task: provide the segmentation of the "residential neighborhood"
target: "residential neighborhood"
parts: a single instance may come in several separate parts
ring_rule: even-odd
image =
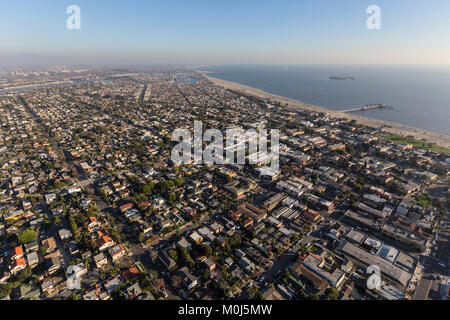
[[[0,299],[5,300],[53,299],[68,300],[361,300],[448,299],[450,283],[450,249],[448,245],[450,194],[450,154],[423,147],[393,142],[381,128],[370,127],[354,121],[308,110],[295,110],[275,100],[268,100],[217,86],[201,73],[188,69],[128,69],[122,72],[107,69],[67,70],[64,76],[77,74],[77,81],[65,85],[39,86],[0,95]],[[280,129],[279,172],[263,170],[263,164],[175,164],[171,157],[172,147],[171,134],[177,128],[193,129],[194,121],[202,121],[204,128]],[[370,266],[378,266],[382,284],[373,289],[367,287]],[[48,75],[49,79],[65,79],[56,71]]]

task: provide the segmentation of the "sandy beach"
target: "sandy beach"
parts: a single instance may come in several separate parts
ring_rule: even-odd
[[[383,131],[394,134],[404,136],[412,136],[418,140],[426,140],[426,142],[433,143],[443,147],[450,148],[450,136],[401,124],[385,121],[365,117],[350,113],[346,113],[328,109],[281,96],[273,94],[254,88],[237,83],[224,80],[212,77],[209,72],[206,71],[194,70],[200,73],[215,84],[226,88],[232,90],[255,96],[262,99],[269,99],[278,101],[282,104],[288,104],[288,108],[295,110],[297,108],[326,113],[333,117],[342,118],[353,119],[362,124],[378,128],[384,125]]]

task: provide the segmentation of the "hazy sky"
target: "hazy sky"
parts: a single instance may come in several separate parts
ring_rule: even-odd
[[[392,64],[450,65],[450,0],[442,0],[241,0],[157,0],[129,0],[125,1],[108,0],[0,0],[0,65],[12,65],[21,63],[78,64],[82,63],[147,64],[169,63],[186,64],[266,63],[277,64]],[[74,4],[81,8],[81,30],[71,31],[66,28],[67,7]],[[381,30],[367,30],[367,6],[377,4],[381,9]]]

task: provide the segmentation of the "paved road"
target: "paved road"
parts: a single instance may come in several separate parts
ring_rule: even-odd
[[[283,271],[287,269],[289,265],[295,261],[297,256],[296,254],[286,254],[280,259],[279,259],[273,264],[271,268],[263,273],[262,274],[265,280],[261,282],[259,286],[261,291],[263,287],[264,288],[266,282],[269,280],[273,279],[278,271],[278,270],[282,270]]]
[[[450,278],[449,257],[449,247],[448,242],[450,235],[450,215],[448,212],[438,232],[438,237],[435,239],[436,243],[436,250],[433,245],[430,256],[422,256],[421,261],[424,268],[424,274],[416,289],[414,296],[414,300],[424,300],[438,298],[437,296],[429,297],[430,289],[437,287],[441,280],[435,279],[431,279],[432,276],[439,275],[446,279]],[[442,265],[443,262],[445,266]]]

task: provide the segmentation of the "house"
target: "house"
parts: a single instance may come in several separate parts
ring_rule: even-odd
[[[168,254],[166,250],[162,250],[159,255],[158,257],[160,261],[168,270],[172,270],[175,268],[176,264],[176,263]]]
[[[209,259],[207,259],[203,262],[207,270],[211,271],[215,270],[216,266],[216,263],[212,260],[208,258]]]
[[[313,222],[315,222],[320,218],[320,214],[314,210],[308,209],[302,214],[306,217],[305,218]]]
[[[87,224],[87,227],[92,229],[93,228],[100,226],[100,224],[96,217],[89,217],[89,220]]]
[[[240,211],[236,210],[229,210],[229,213],[234,221],[239,221],[239,220],[241,216],[242,215]]]
[[[215,223],[211,224],[209,228],[215,233],[218,234],[222,232],[224,228],[224,226],[217,222],[213,222]]]
[[[76,243],[74,241],[67,243],[67,247],[69,251],[69,252],[71,255],[75,255],[79,253],[80,252],[78,247]]]
[[[43,197],[45,197],[45,202],[46,200],[47,205],[51,204],[52,202],[56,200],[56,195],[53,193],[49,193],[51,194],[47,194]]]
[[[122,276],[125,281],[133,281],[138,279],[141,273],[138,269],[138,268],[134,266],[129,268],[122,273]]]
[[[90,301],[91,301],[99,300],[99,298],[96,292],[96,290],[92,290],[88,292],[83,295],[83,300]]]
[[[128,203],[126,204],[119,207],[121,208],[119,208],[121,213],[125,213],[125,212],[133,207],[133,203]]]
[[[99,299],[103,301],[108,300],[112,299],[111,298],[107,291],[103,290],[101,291],[100,291],[98,295]]]
[[[239,263],[242,268],[248,273],[252,273],[256,268],[255,265],[246,257],[244,256],[240,258]]]
[[[208,233],[208,234],[204,236],[205,241],[207,241],[211,243],[213,243],[214,242],[216,238],[216,234],[212,232]],[[210,230],[209,228],[208,230]]]
[[[41,289],[44,294],[49,294],[53,292],[55,288],[54,287],[55,284],[53,278],[47,278],[43,280],[41,284]]]
[[[110,294],[114,291],[114,289],[117,287],[122,283],[119,278],[120,277],[116,277],[106,282],[104,285],[105,288],[109,295]]]
[[[64,214],[63,208],[61,207],[57,207],[51,210],[51,212],[52,216],[57,217],[62,217]]]
[[[27,267],[25,258],[21,257],[19,258],[12,260],[12,262],[10,266],[10,271],[12,275],[16,274]]]
[[[104,253],[100,253],[93,257],[96,267],[100,269],[108,264],[108,261],[106,255]]]
[[[144,201],[146,202],[142,202],[138,204],[138,206],[140,210],[146,210],[149,206],[150,208],[150,202],[148,201]]]
[[[204,238],[205,238],[211,233],[213,232],[208,228],[207,227],[203,227],[199,229],[198,230],[197,232]]]
[[[68,188],[67,187],[66,193],[68,194],[72,194],[81,192],[83,190],[80,187],[75,185],[76,186],[72,186]]]
[[[22,203],[22,207],[24,211],[31,209],[32,205],[30,201],[28,200],[23,200]]]
[[[80,203],[81,208],[85,210],[89,209],[89,208],[91,201],[91,200],[87,198],[87,199],[85,198],[81,200]]]
[[[135,282],[124,289],[124,295],[127,300],[132,300],[134,299],[142,293],[142,291],[140,287],[138,282]]]
[[[100,251],[102,252],[107,250],[107,249],[111,247],[115,244],[111,237],[103,235],[97,240],[97,243],[96,243],[99,250]]]
[[[39,259],[38,254],[34,251],[28,254],[27,255],[27,262],[29,267],[31,268],[35,266],[39,263]]]
[[[117,245],[109,249],[109,253],[111,257],[113,262],[115,262],[119,260],[125,256],[126,255],[126,251],[122,245]]]
[[[52,257],[46,259],[47,270],[47,274],[50,275],[54,274],[62,268],[62,265],[58,257]]]
[[[51,238],[46,239],[41,242],[42,247],[45,249],[46,254],[53,253],[58,248],[55,240],[53,237],[49,237]]]
[[[179,246],[188,250],[189,250],[193,247],[192,246],[184,237],[180,239],[177,243]]]
[[[149,234],[153,229],[152,225],[146,221],[140,219],[136,221],[136,225],[137,224],[140,231],[141,232],[145,234]]]
[[[17,288],[15,294],[16,299],[21,300],[31,300],[39,298],[39,297],[41,293],[39,289],[39,287],[29,285],[25,285]]]
[[[197,232],[196,231],[192,232],[190,236],[189,236],[192,241],[198,244],[199,244],[203,241],[203,237]]]
[[[9,254],[10,259],[13,260],[24,257],[23,256],[23,250],[21,246],[17,246],[12,249],[11,250]]]
[[[0,264],[0,284],[2,284],[4,283],[10,278],[11,274],[6,266],[7,265]]]
[[[37,241],[33,241],[24,245],[25,249],[26,252],[29,253],[33,251],[37,251],[39,247],[38,248],[38,244]]]
[[[228,268],[229,268],[234,264],[234,260],[230,257],[227,257],[224,262],[225,266]]]
[[[278,229],[282,227],[283,225],[283,223],[277,219],[271,216],[265,221],[271,225],[272,225]]]
[[[249,217],[243,220],[245,221],[242,222],[242,226],[245,228],[249,227],[253,225],[254,221],[252,218]]]
[[[183,283],[188,291],[189,291],[196,287],[198,283],[198,281],[196,277],[190,273],[187,267],[185,267],[179,270],[179,274],[181,278]]]
[[[216,242],[219,246],[224,247],[225,247],[226,243],[226,239],[224,237],[220,236],[218,238],[217,236]]]
[[[160,278],[156,278],[158,279],[153,279],[153,281],[152,282],[154,287],[157,292],[160,292],[165,290],[166,283],[165,283],[164,279]]]
[[[245,275],[241,268],[237,265],[234,265],[230,270],[230,274],[235,280],[239,280],[246,276]]]
[[[408,198],[404,198],[400,203],[397,208],[396,211],[396,213],[400,215],[405,216],[407,215],[410,209],[413,205],[412,201]]]
[[[58,234],[61,240],[63,241],[71,238],[72,237],[72,233],[68,230],[66,229],[62,229],[58,231]]]

